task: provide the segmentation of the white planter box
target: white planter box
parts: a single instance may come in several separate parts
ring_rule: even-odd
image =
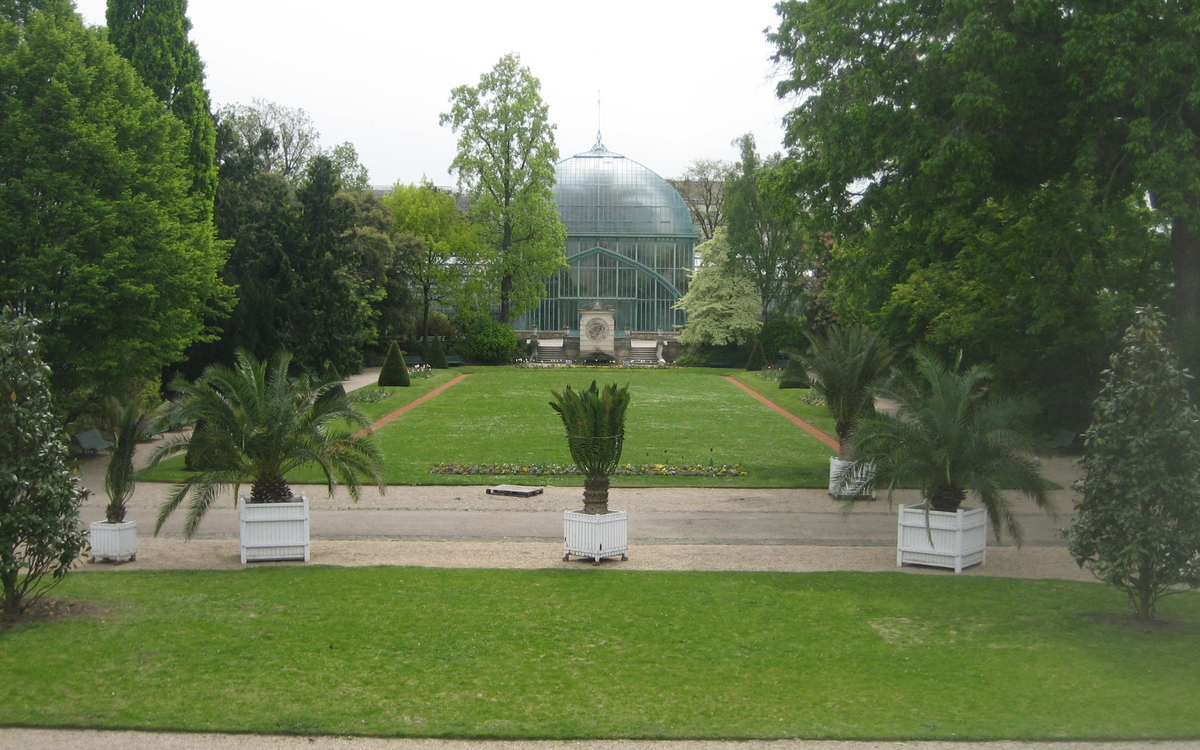
[[[302,492],[298,501],[283,503],[249,503],[245,497],[239,498],[239,508],[241,551],[241,562],[293,560],[310,561],[310,514],[308,497]]]
[[[964,568],[985,562],[988,518],[986,509],[981,507],[960,507],[956,512],[932,511],[926,513],[925,504],[910,506],[900,505],[898,519],[897,565],[915,564],[951,568],[959,574]]]
[[[873,464],[869,464],[857,481],[851,482],[848,477],[842,477],[848,472],[855,470],[859,462],[841,460],[835,456],[830,457],[829,494],[838,498],[874,497],[874,486],[875,470]]]
[[[94,562],[98,559],[118,560],[125,559],[136,561],[137,545],[137,521],[126,521],[121,523],[96,522],[90,523],[90,561]]]
[[[581,511],[564,511],[564,532],[565,538],[564,561],[569,560],[571,555],[582,557],[591,557],[596,564],[603,558],[620,556],[622,560],[627,559],[628,542],[627,533],[627,513],[623,511],[610,511],[606,514],[588,514]]]

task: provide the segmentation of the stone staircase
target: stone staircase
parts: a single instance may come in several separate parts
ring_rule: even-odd
[[[658,365],[658,361],[655,347],[633,347],[625,361],[625,364],[631,366],[654,366]]]
[[[561,364],[569,362],[563,346],[548,346],[540,342],[534,355],[534,361],[539,363],[550,364]]]

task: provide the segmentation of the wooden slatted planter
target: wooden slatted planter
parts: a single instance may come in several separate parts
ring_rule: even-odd
[[[565,536],[564,561],[568,561],[572,555],[592,558],[595,564],[599,564],[601,559],[619,556],[623,560],[627,560],[628,543],[627,528],[627,512],[611,510],[604,514],[592,514],[570,510],[564,512],[564,532]]]
[[[302,493],[297,501],[282,503],[249,503],[245,497],[239,498],[239,513],[242,563],[263,561],[310,560],[310,515],[309,502],[306,494]]]
[[[959,574],[965,568],[986,562],[987,509],[981,507],[960,507],[956,512],[932,511],[926,512],[925,504],[909,506],[900,505],[898,519],[897,565],[914,564],[950,568]]]
[[[99,559],[136,561],[137,548],[137,521],[126,521],[121,523],[96,522],[90,523],[90,561],[95,562]]]

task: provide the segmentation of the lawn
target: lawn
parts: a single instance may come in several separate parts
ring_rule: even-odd
[[[613,486],[821,487],[827,485],[829,448],[722,378],[727,371],[700,369],[647,370],[463,368],[467,379],[377,431],[376,438],[385,458],[385,473],[388,484],[492,484],[503,482],[550,484],[582,484],[580,477],[450,475],[429,473],[434,464],[571,464],[561,421],[549,406],[552,389],[586,387],[592,380],[630,385],[631,396],[623,461],[635,464],[739,464],[746,468],[746,477],[613,477]],[[392,397],[362,408],[374,420],[417,398],[461,371],[440,371],[434,379],[415,380],[412,388],[389,389]],[[181,459],[144,474],[141,479],[174,480],[180,476]],[[316,471],[304,471],[289,477],[296,482],[320,481]],[[785,408],[804,407],[803,417],[825,411],[791,400]],[[742,378],[748,373],[728,371]]]
[[[93,604],[94,614],[0,631],[0,725],[195,731],[486,738],[555,738],[1114,739],[1199,737],[1200,594],[1169,597],[1159,607],[1169,626],[1142,632],[1117,620],[1125,604],[1120,594],[1096,583],[860,573],[699,573],[586,570],[454,570],[389,567],[348,569],[308,566],[255,568],[238,571],[100,572],[72,575],[53,593]]]

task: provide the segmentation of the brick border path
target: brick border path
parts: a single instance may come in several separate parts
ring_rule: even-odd
[[[840,450],[839,442],[833,437],[815,427],[772,401],[748,386],[727,374],[724,378],[755,398],[759,401],[804,430],[836,451]]]

